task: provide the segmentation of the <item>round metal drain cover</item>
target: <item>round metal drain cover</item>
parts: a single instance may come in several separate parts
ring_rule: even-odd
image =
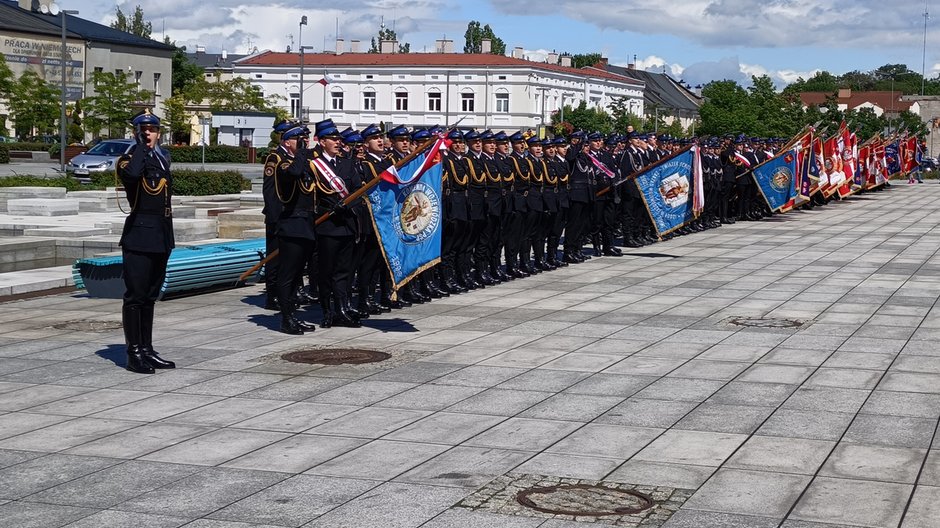
[[[123,328],[121,321],[107,321],[85,320],[77,320],[56,324],[51,327],[55,329],[82,332],[106,332]]]
[[[349,364],[361,364],[378,362],[391,358],[390,354],[378,351],[357,349],[311,349],[297,351],[284,354],[281,358],[290,362],[312,364],[332,365]]]
[[[597,485],[578,484],[531,488],[517,493],[516,500],[524,506],[544,513],[577,516],[591,516],[595,517],[615,515],[629,515],[641,512],[654,506],[653,498],[635,491],[611,488]]]
[[[727,322],[733,326],[767,328],[798,328],[803,326],[805,322],[800,320],[781,318],[762,318],[740,317],[734,317]]]

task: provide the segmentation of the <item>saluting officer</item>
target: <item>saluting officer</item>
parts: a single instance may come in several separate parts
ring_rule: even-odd
[[[116,172],[124,187],[131,211],[125,222],[121,238],[123,275],[126,290],[123,297],[122,318],[127,350],[127,370],[139,373],[154,373],[154,369],[175,368],[174,362],[160,358],[152,346],[154,306],[165,278],[168,259],[175,245],[174,240],[171,203],[172,183],[169,158],[158,146],[160,135],[160,119],[146,110],[132,119],[136,143],[129,152],[118,159]]]
[[[301,124],[295,123],[293,127],[283,133],[277,151],[271,154],[265,168],[265,177],[271,179],[278,202],[275,230],[277,240],[279,265],[276,284],[281,314],[280,332],[297,335],[314,330],[314,325],[295,317],[296,306],[291,297],[313,250],[316,239],[314,228],[314,209],[317,191],[316,185],[308,168],[306,141],[309,131]]]

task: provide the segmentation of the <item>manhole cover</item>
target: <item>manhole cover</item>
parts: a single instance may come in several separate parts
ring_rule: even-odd
[[[388,353],[377,351],[357,349],[312,349],[308,350],[303,350],[287,353],[280,357],[284,360],[297,363],[330,365],[351,364],[363,364],[383,361],[392,357]]]
[[[518,492],[515,499],[524,506],[538,511],[557,515],[590,516],[628,515],[638,513],[651,508],[654,504],[652,498],[636,491],[610,488],[604,486],[583,484],[575,484],[532,488]]]
[[[740,317],[734,317],[729,320],[728,324],[736,326],[746,327],[767,328],[798,328],[803,326],[805,322],[800,320],[781,318],[762,318]]]
[[[51,327],[55,329],[83,332],[105,332],[120,329],[123,327],[121,322],[116,321],[77,320],[56,324]]]

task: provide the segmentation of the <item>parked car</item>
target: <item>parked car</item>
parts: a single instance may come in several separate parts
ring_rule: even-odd
[[[110,139],[99,142],[88,150],[72,158],[66,165],[66,173],[80,179],[87,180],[92,173],[102,173],[114,170],[117,159],[129,151],[136,141],[129,139]]]

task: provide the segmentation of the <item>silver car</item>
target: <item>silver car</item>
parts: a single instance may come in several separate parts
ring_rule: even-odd
[[[66,172],[80,180],[89,178],[92,173],[100,173],[113,171],[118,158],[129,151],[136,141],[129,139],[110,139],[99,142],[90,149],[74,157],[66,165]]]

